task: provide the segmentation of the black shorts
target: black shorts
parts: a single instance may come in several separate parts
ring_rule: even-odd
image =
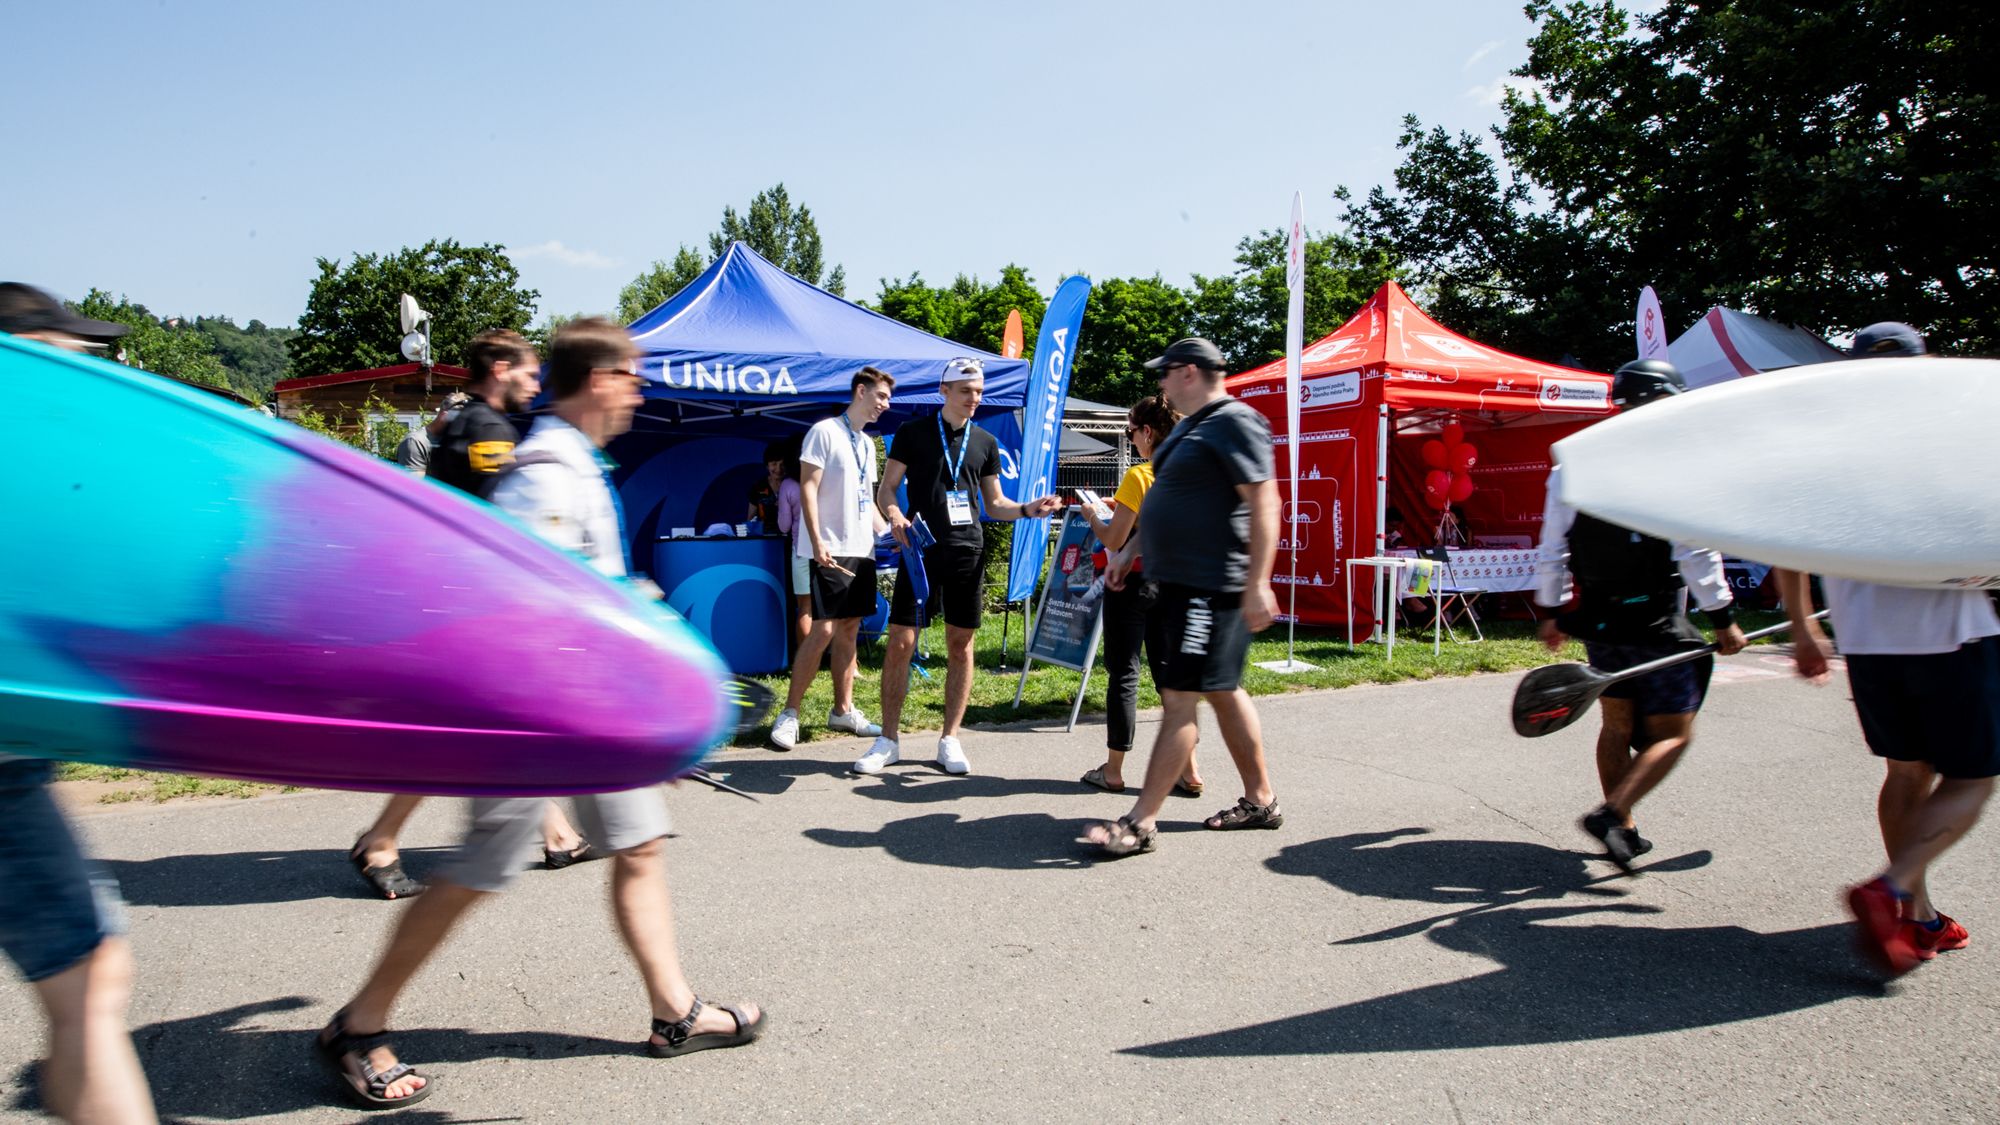
[[[1232,691],[1240,686],[1252,637],[1242,617],[1240,592],[1225,593],[1160,582],[1158,596],[1147,618],[1146,650],[1155,689],[1205,693]]]
[[[815,620],[835,620],[864,618],[873,613],[878,595],[876,580],[876,565],[873,557],[836,557],[835,562],[850,573],[823,567],[814,559],[809,564],[812,615]]]
[[[1630,700],[1637,718],[1697,713],[1704,701],[1714,665],[1713,655],[1708,655],[1613,684],[1603,692],[1603,698]],[[1589,667],[1599,672],[1614,673],[1645,663],[1686,651],[1689,646],[1674,643],[1632,644],[1585,641]]]
[[[1967,643],[1950,653],[1915,655],[1849,655],[1845,657],[1854,702],[1867,744],[1875,755],[1892,760],[1926,762],[1945,778],[1972,779],[2000,776],[2000,637],[1988,637]]]
[[[934,621],[941,615],[949,626],[968,629],[977,629],[981,622],[985,560],[985,550],[941,545],[924,552],[925,570],[930,588],[930,597],[925,604],[924,621],[919,623],[917,602],[907,566],[899,569],[891,602],[889,623],[893,625],[916,626]]]

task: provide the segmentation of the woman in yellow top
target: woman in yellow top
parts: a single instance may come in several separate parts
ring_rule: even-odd
[[[1146,620],[1158,590],[1144,579],[1142,558],[1135,563],[1123,590],[1104,590],[1102,648],[1107,676],[1107,760],[1081,777],[1084,784],[1115,793],[1124,791],[1123,762],[1133,745],[1138,681]],[[1127,471],[1111,501],[1112,516],[1108,522],[1100,521],[1087,505],[1080,509],[1106,551],[1117,552],[1135,535],[1142,502],[1154,479],[1152,464],[1143,459]],[[1141,400],[1128,413],[1127,433],[1140,458],[1150,458],[1152,451],[1172,430],[1181,417],[1162,395]],[[1175,783],[1175,793],[1198,798],[1204,788],[1192,755],[1186,776]]]

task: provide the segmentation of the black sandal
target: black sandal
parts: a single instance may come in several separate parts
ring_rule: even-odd
[[[369,866],[362,846],[366,836],[356,840],[348,858],[362,878],[384,899],[391,900],[414,897],[426,891],[426,884],[409,877],[401,865],[400,857],[385,865]]]
[[[687,1014],[676,1022],[656,1017],[652,1020],[651,1031],[667,1039],[664,1044],[647,1040],[647,1050],[656,1058],[676,1057],[701,1050],[742,1046],[754,1041],[760,1033],[765,1018],[761,1010],[754,1020],[747,1021],[739,1009],[729,1004],[716,1004],[712,1006],[730,1014],[737,1028],[733,1033],[715,1032],[694,1033],[693,1028],[699,1016],[707,1005],[697,996]]]
[[[1240,798],[1235,806],[1221,811],[1205,820],[1203,825],[1210,830],[1232,830],[1258,828],[1275,829],[1282,825],[1284,818],[1275,799],[1269,805],[1257,805],[1246,798]]]
[[[368,1035],[353,1034],[346,1028],[344,1011],[336,1014],[330,1024],[315,1038],[315,1047],[322,1060],[334,1071],[351,1097],[364,1108],[373,1109],[401,1108],[423,1101],[435,1090],[436,1080],[418,1072],[412,1067],[400,1061],[385,1071],[377,1072],[368,1058],[370,1051],[388,1046],[388,1033],[384,1031]],[[424,1084],[408,1096],[397,1098],[384,1096],[389,1085],[408,1077],[424,1078]],[[356,1065],[352,1070],[347,1063],[351,1058]]]
[[[1157,828],[1143,828],[1124,817],[1113,821],[1100,821],[1096,823],[1105,829],[1108,838],[1102,841],[1089,841],[1087,836],[1084,841],[1094,843],[1104,854],[1114,857],[1121,857],[1153,851],[1157,835]]]
[[[557,851],[544,847],[543,866],[548,869],[555,870],[601,858],[603,853],[597,852],[588,841],[584,841],[575,848],[567,851]]]

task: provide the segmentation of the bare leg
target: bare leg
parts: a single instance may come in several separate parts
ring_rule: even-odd
[[[1195,743],[1200,695],[1192,692],[1162,691],[1163,717],[1149,760],[1141,793],[1126,819],[1136,826],[1149,828],[1153,826],[1172,789],[1175,779],[1181,776]]]
[[[785,708],[796,711],[801,705],[812,681],[816,677],[821,659],[833,637],[836,623],[830,620],[815,620],[804,642],[798,650],[792,668]]]
[[[974,645],[977,635],[976,630],[947,625],[946,632],[948,659],[946,683],[946,700],[941,735],[952,736],[958,734],[968,704],[974,669]]]
[[[1883,876],[1895,887],[1911,892],[1913,917],[1925,922],[1936,916],[1928,901],[1925,883],[1927,867],[1969,831],[1977,821],[1994,788],[1994,778],[1942,779],[1899,826],[1895,835],[1887,840],[1890,863]],[[1891,762],[1892,777],[1896,767],[1906,763]],[[1924,913],[1914,913],[1919,902]]]
[[[550,852],[573,852],[585,842],[578,830],[572,825],[557,802],[552,800],[548,803],[543,819],[543,839],[545,849]]]
[[[884,738],[894,741],[899,740],[901,714],[908,688],[911,661],[916,649],[918,632],[913,626],[891,625],[881,682],[882,712],[881,724]]]
[[[1633,754],[1631,747],[1635,723],[1634,708],[1631,700],[1600,698],[1599,707],[1602,722],[1596,742],[1596,762],[1603,796],[1608,801],[1631,768]],[[1633,826],[1629,813],[1624,817],[1623,826],[1629,828]]]
[[[1105,762],[1100,768],[1100,772],[1106,784],[1114,788],[1124,785],[1123,766],[1127,752],[1113,749],[1107,749]]]
[[[1243,689],[1227,692],[1208,693],[1205,697],[1215,710],[1220,733],[1243,782],[1246,798],[1258,805],[1269,805],[1274,799],[1262,743],[1260,720],[1254,704]],[[1188,750],[1191,759],[1194,741],[1190,738]]]
[[[390,797],[375,821],[361,836],[360,843],[368,866],[388,866],[399,859],[399,839],[405,824],[423,798],[419,795],[395,794]]]
[[[1621,816],[1623,824],[1631,826],[1633,806],[1671,772],[1692,740],[1693,712],[1684,714],[1647,716],[1643,725],[1646,746],[1632,761],[1630,767],[1606,799],[1606,804]]]
[[[106,938],[86,957],[62,972],[34,984],[47,1015],[49,1031],[48,1057],[40,1072],[43,1101],[49,1112],[75,1125],[145,1123],[157,1120],[148,1087],[125,1024],[134,966],[129,946],[122,938]]]
[[[1930,797],[1937,783],[1937,775],[1928,763],[1885,760],[1887,768],[1884,782],[1878,797],[1878,819],[1886,853],[1891,861],[1896,857],[1893,842],[1903,839],[1912,831],[1924,802]],[[1912,883],[1898,883],[1898,888],[1910,894],[1910,914],[1920,920],[1928,920],[1935,915],[1928,899],[1924,873],[1919,872]]]
[[[613,858],[612,897],[616,921],[645,983],[653,1017],[673,1021],[684,1018],[696,996],[686,980],[678,954],[662,841],[657,839],[616,854]],[[697,1033],[735,1031],[735,1022],[729,1014],[710,1005],[698,1016],[693,1031]],[[758,1010],[755,1005],[741,1005],[746,1020],[755,1020]],[[657,1034],[652,1039],[664,1042]]]
[[[811,611],[811,599],[809,595],[795,595],[794,649],[802,647],[810,631],[812,622]]]
[[[834,690],[833,712],[837,714],[845,714],[853,710],[853,685],[858,671],[858,633],[861,619],[851,618],[832,622],[830,660]]]
[[[461,917],[483,897],[483,893],[437,879],[427,892],[409,905],[365,985],[343,1009],[348,1030],[356,1034],[372,1034],[385,1028],[397,997],[429,957],[436,951]],[[412,1074],[390,1085],[384,1095],[404,1098],[426,1083]],[[379,1071],[388,1069],[398,1061],[387,1048],[370,1051],[370,1062]]]

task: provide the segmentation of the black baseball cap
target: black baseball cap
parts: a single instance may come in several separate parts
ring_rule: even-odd
[[[1196,337],[1182,339],[1171,344],[1162,355],[1145,362],[1144,368],[1155,370],[1171,365],[1192,364],[1213,371],[1224,371],[1226,366],[1221,352],[1212,342],[1203,338]]]
[[[45,291],[19,282],[2,282],[0,286],[0,332],[23,334],[34,332],[59,332],[86,339],[102,341],[121,337],[130,330],[127,325],[80,316]]]
[[[1911,325],[1900,322],[1878,322],[1856,332],[1849,354],[1856,357],[1893,357],[1922,356],[1927,354],[1921,334]]]

